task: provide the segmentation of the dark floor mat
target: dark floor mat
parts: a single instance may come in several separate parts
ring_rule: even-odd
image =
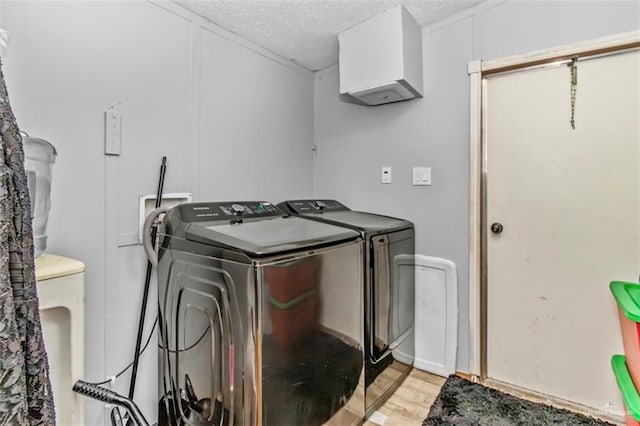
[[[603,426],[615,426],[609,423],[565,410],[524,400],[516,397],[469,381],[453,375],[447,379],[422,426],[448,425],[465,426],[515,426],[580,425]]]

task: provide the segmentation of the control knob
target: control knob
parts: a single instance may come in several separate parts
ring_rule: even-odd
[[[243,214],[245,212],[246,208],[244,205],[236,204],[232,204],[231,207],[232,212],[233,210],[234,215],[239,216]]]

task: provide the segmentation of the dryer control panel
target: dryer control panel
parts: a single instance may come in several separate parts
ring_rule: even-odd
[[[238,201],[236,202],[222,202],[192,203],[184,204],[177,207],[180,209],[180,214],[184,222],[198,222],[222,220],[245,219],[271,217],[283,216],[286,214],[278,208],[272,203],[264,201]]]
[[[326,211],[349,211],[350,209],[337,201],[333,200],[292,200],[278,205],[286,207],[291,213],[298,214],[320,213]]]

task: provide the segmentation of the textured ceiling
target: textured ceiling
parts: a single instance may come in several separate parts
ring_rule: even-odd
[[[282,57],[313,71],[320,70],[338,62],[338,33],[385,10],[398,4],[403,4],[412,14],[421,26],[436,22],[481,2],[481,0],[310,0],[174,0],[179,4],[225,29],[253,42]]]

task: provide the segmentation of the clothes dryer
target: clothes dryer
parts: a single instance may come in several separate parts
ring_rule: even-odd
[[[363,271],[365,308],[364,314],[366,358],[365,379],[365,399],[367,416],[384,403],[406,377],[413,366],[415,347],[414,339],[415,275],[413,258],[415,250],[415,240],[414,225],[409,221],[377,214],[355,211],[334,200],[292,200],[279,203],[279,207],[293,215],[358,231],[365,242],[365,250],[361,259]]]
[[[158,277],[160,323],[159,378],[159,425],[280,425],[361,424],[364,414],[363,390],[364,360],[362,269],[358,267],[364,249],[359,233],[345,228],[289,216],[269,202],[185,203],[168,211],[159,230]]]

